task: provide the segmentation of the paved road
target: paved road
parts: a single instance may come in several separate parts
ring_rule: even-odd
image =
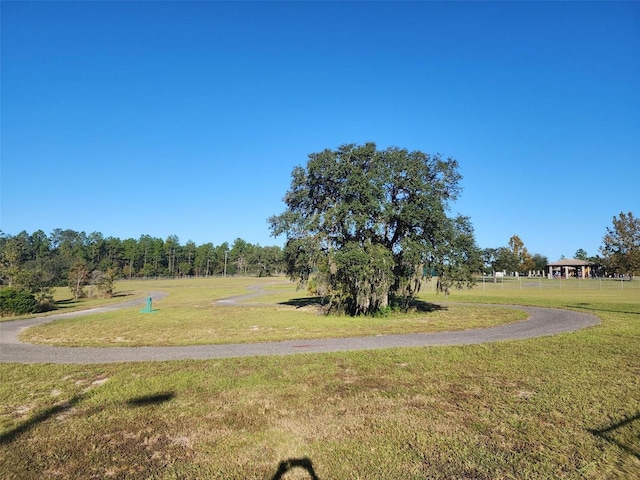
[[[86,364],[191,359],[208,359],[237,357],[335,352],[400,347],[419,347],[475,344],[498,341],[526,339],[576,331],[599,323],[599,319],[593,315],[566,310],[534,307],[508,306],[529,313],[529,318],[524,321],[494,327],[451,332],[417,334],[386,335],[358,337],[236,344],[152,347],[128,347],[86,348],[44,346],[23,343],[18,340],[19,333],[26,328],[59,319],[91,314],[144,304],[145,298],[85,311],[68,313],[39,318],[0,323],[0,363],[31,363]],[[165,296],[162,292],[153,292],[149,295],[156,300]],[[224,303],[231,304],[244,296],[228,300]]]

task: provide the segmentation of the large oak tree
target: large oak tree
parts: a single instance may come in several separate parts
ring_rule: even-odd
[[[330,306],[353,315],[375,313],[393,303],[407,309],[419,290],[422,277],[436,273],[443,287],[473,283],[471,274],[480,267],[480,258],[469,219],[461,216],[448,217],[449,203],[458,197],[460,177],[457,160],[394,147],[379,151],[373,142],[362,145],[345,145],[333,150],[310,154],[306,167],[299,166],[293,169],[291,186],[284,199],[287,209],[282,213],[269,219],[273,236],[286,235],[285,255],[288,272],[293,278],[306,283],[312,272],[317,272],[315,279],[320,291],[330,299]]]

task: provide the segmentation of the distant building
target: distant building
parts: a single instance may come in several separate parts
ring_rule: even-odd
[[[554,277],[568,278],[572,277],[579,278],[587,278],[591,277],[596,265],[592,262],[578,259],[564,259],[547,265],[548,273],[548,278],[556,278]]]

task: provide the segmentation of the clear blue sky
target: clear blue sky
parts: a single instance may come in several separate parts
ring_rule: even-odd
[[[306,164],[308,154],[348,143],[376,142],[379,148],[395,146],[457,158],[461,167],[463,194],[451,211],[471,216],[479,247],[501,247],[516,233],[531,253],[540,253],[554,260],[582,248],[594,256],[613,217],[622,211],[640,214],[640,2],[410,2],[406,3],[332,2],[2,2],[1,8],[1,230],[6,234],[63,228],[124,238],[179,236],[180,242],[221,243],[239,238],[262,245],[282,245],[284,239],[271,237],[266,218],[285,209],[282,199],[289,186],[293,166]]]

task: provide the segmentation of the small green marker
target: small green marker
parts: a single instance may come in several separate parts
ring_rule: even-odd
[[[140,312],[141,313],[155,313],[159,310],[155,309],[157,310],[152,309],[152,298],[150,297],[148,297],[146,301],[146,305],[145,308],[141,309]]]

